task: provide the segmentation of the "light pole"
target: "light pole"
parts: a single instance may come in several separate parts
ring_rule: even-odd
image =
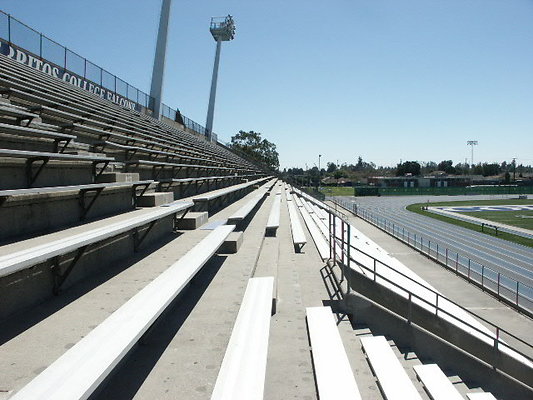
[[[321,175],[321,154],[319,154],[318,165],[318,179],[317,190],[320,185]]]
[[[473,153],[474,155],[474,146],[479,144],[477,140],[469,140],[468,142],[467,140],[467,145],[471,146],[471,163],[472,167],[474,163]]]
[[[154,118],[161,119],[160,110],[162,99],[165,62],[166,54],[168,31],[169,17],[170,19],[171,0],[163,0],[162,2],[159,27],[158,32],[156,48],[154,59],[150,92],[150,96],[152,97],[154,102],[153,107],[153,114]]]
[[[222,41],[229,41],[234,39],[235,33],[235,25],[232,16],[229,15],[225,17],[212,17],[210,27],[210,31],[214,39],[217,43],[212,78],[210,94],[206,123],[206,131],[205,133],[209,140],[211,140],[214,115],[214,110],[218,75],[218,71]]]

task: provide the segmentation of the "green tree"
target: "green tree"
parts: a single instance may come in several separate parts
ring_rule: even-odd
[[[411,174],[414,176],[420,175],[421,167],[421,166],[418,162],[414,161],[407,161],[397,165],[396,172],[396,176],[403,176],[407,174]]]
[[[275,170],[279,170],[279,155],[276,149],[276,145],[261,137],[261,133],[252,131],[246,132],[241,130],[241,131],[231,138],[231,148],[244,153],[252,159],[264,164],[268,167]]]

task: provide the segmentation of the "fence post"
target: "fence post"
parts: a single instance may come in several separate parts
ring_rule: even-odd
[[[11,43],[11,15],[8,14],[8,41],[10,45]]]

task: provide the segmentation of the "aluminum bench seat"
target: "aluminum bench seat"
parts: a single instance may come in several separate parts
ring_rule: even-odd
[[[277,193],[273,202],[269,215],[267,222],[266,228],[266,232],[270,234],[274,234],[279,227],[280,221],[281,199],[281,193]]]
[[[307,242],[305,234],[302,226],[300,221],[298,217],[298,213],[296,208],[295,201],[292,200],[292,196],[286,192],[287,200],[287,204],[289,215],[291,230],[292,237],[294,246],[296,251],[299,252]]]
[[[10,197],[43,196],[51,194],[70,193],[76,193],[79,197],[79,204],[81,211],[79,219],[83,220],[91,209],[102,192],[113,189],[121,189],[130,188],[133,207],[137,205],[138,198],[143,195],[146,191],[154,182],[153,180],[143,180],[145,181],[122,182],[102,183],[79,185],[60,186],[4,190],[0,190],[0,208]],[[86,196],[89,192],[94,194],[91,200],[87,200]]]
[[[0,105],[0,116],[6,116],[15,118],[19,125],[22,121],[28,121],[27,124],[28,126],[32,120],[39,117],[38,115],[19,108],[12,106]]]
[[[25,136],[51,139],[55,141],[54,150],[57,152],[62,152],[74,138],[76,140],[76,136],[72,135],[30,127],[22,126],[0,123],[0,133],[2,133],[19,136]],[[61,142],[65,142],[61,146],[60,145]]]
[[[136,214],[130,218],[79,233],[70,235],[64,238],[50,241],[44,244],[29,246],[23,250],[17,251],[0,257],[0,277],[9,275],[37,264],[48,260],[54,257],[66,254],[70,252],[128,231],[133,229],[156,221],[170,215],[185,212],[193,206],[193,203],[189,201],[177,201],[165,206],[156,207],[147,212]],[[68,232],[67,229],[62,232]]]
[[[233,230],[235,226],[225,225],[217,228],[118,309],[61,356],[11,398],[12,400],[23,399],[67,399],[72,400],[88,398],[98,387],[160,316],[178,296],[197,273],[214,254],[227,237]]]
[[[194,197],[193,200],[195,202],[206,202],[214,200],[218,198],[226,196],[247,188],[251,186],[256,185],[265,180],[265,178],[261,178],[255,180],[219,189],[202,194]]]
[[[85,155],[58,153],[31,151],[4,149],[0,149],[0,158],[22,158],[26,159],[26,183],[28,187],[31,187],[38,177],[48,162],[51,160],[79,162],[92,162],[93,176],[95,179],[100,176],[111,161],[115,159],[104,155]],[[35,172],[33,167],[35,163],[40,163]],[[99,172],[97,169],[97,165],[101,165]]]
[[[416,365],[413,367],[416,373],[418,378],[423,384],[425,388],[432,400],[463,400],[463,398],[455,388],[448,378],[439,367],[437,364],[427,364],[423,365]]]
[[[476,393],[467,393],[466,395],[469,400],[496,400],[496,398],[491,393],[487,392],[480,392]]]
[[[274,281],[273,277],[250,278],[247,286],[217,378],[210,400],[223,400],[227,399],[240,400],[263,399],[266,371],[271,317],[272,313]]]
[[[306,307],[307,323],[313,357],[313,362],[319,398],[323,400],[352,399],[355,400],[361,400],[361,396],[356,382],[340,335],[330,306],[325,307]]]
[[[362,347],[368,359],[368,361],[377,379],[385,399],[390,400],[422,400],[422,398],[413,384],[400,362],[387,342],[384,336],[372,336],[370,337],[362,337],[361,340]]]
[[[246,219],[251,212],[261,201],[265,197],[267,192],[261,188],[259,193],[255,194],[251,199],[229,217],[227,223],[230,224],[236,224]]]

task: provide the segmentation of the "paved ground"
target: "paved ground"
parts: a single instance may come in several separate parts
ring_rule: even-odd
[[[474,265],[483,265],[533,288],[533,249],[503,240],[498,238],[469,230],[407,211],[405,207],[410,204],[437,201],[479,200],[496,198],[500,199],[507,197],[499,196],[399,196],[377,197],[343,197],[342,199],[357,203],[358,210],[365,210],[394,224],[398,227],[410,232],[412,238],[415,233],[419,239],[422,235],[426,240],[430,239],[434,246],[437,242],[441,250],[447,247],[451,252],[460,254],[460,262],[466,264],[467,257],[474,261]],[[525,291],[528,288],[521,288]]]

